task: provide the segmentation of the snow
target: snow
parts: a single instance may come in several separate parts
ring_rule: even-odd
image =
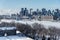
[[[0,37],[0,40],[7,40],[7,38],[5,37]]]
[[[0,21],[2,22],[6,22],[11,23],[12,22],[24,24],[28,24],[28,25],[32,26],[32,24],[37,23],[45,26],[45,28],[53,27],[60,28],[60,22],[56,22],[48,21],[44,21],[32,20],[26,20],[28,21],[24,20],[18,20],[20,21],[15,20],[12,20],[4,19]]]
[[[17,30],[16,32],[17,34],[20,33],[21,33],[21,32]]]
[[[23,36],[20,37],[16,35],[12,36],[8,36],[0,37],[0,40],[33,40],[33,39],[26,37],[21,37]]]
[[[45,28],[53,27],[60,28],[60,22],[56,22],[48,21],[39,21],[33,20],[31,21],[16,21],[16,23],[19,23],[28,24],[32,26],[32,24],[37,23],[42,25],[46,27]]]
[[[0,27],[0,30],[11,30],[16,29],[16,27]]]
[[[56,22],[46,21],[42,21],[39,23],[43,25],[47,28],[51,27],[60,28],[60,22]]]
[[[15,20],[11,19],[6,20],[8,19],[2,19],[0,22],[7,22],[8,23],[15,22]]]
[[[25,37],[13,36],[8,36],[7,38],[11,39],[12,40],[12,39],[15,40],[32,40],[29,38]]]
[[[46,38],[50,37],[50,35],[46,35]]]

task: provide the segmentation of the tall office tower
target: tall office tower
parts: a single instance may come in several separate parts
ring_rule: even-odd
[[[47,14],[47,10],[44,8],[42,8],[42,15],[46,15]]]
[[[32,9],[33,11],[32,7],[30,10],[30,14],[32,14]]]
[[[52,15],[51,10],[48,10],[47,13],[48,16],[51,16]]]
[[[26,16],[28,15],[28,10],[29,9],[25,8],[24,13],[25,17]]]
[[[41,15],[41,13],[39,9],[36,10],[37,15]]]
[[[20,15],[23,16],[24,14],[24,8],[21,8]]]

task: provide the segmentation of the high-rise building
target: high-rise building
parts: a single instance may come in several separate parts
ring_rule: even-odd
[[[24,14],[24,8],[21,8],[20,15],[23,16]]]
[[[28,10],[29,9],[25,8],[24,13],[25,17],[26,16],[28,15]]]
[[[32,14],[32,9],[33,11],[32,7],[30,10],[30,14]]]
[[[38,8],[36,11],[36,12],[38,16],[41,16],[41,12]]]
[[[33,10],[32,15],[37,15],[37,13],[38,12],[34,11]]]
[[[47,10],[44,8],[42,8],[42,15],[46,15],[47,14]]]
[[[51,10],[48,10],[47,13],[48,16],[51,16],[52,15]]]

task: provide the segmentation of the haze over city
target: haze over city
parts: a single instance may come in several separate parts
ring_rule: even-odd
[[[58,4],[60,4],[60,0],[0,0],[0,14],[7,14],[12,13],[16,13],[21,10],[19,9],[21,8],[25,8],[25,7],[29,9],[32,8],[35,10],[37,9],[37,8],[41,10],[42,8],[46,8],[47,10],[50,9],[56,9],[56,8],[60,9],[60,5]]]

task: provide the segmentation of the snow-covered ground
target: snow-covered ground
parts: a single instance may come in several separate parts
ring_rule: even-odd
[[[6,19],[1,19],[0,23],[5,22],[9,23],[14,22],[16,21],[12,19],[13,20],[9,19],[8,20]]]
[[[33,40],[31,38],[25,37],[13,36],[8,36],[6,37],[0,37],[0,40]]]
[[[16,35],[12,36],[8,36],[0,37],[0,40],[34,40],[28,37],[27,37],[23,36],[25,37],[21,36]]]
[[[37,23],[45,26],[45,28],[53,27],[60,28],[60,22],[56,22],[48,21],[16,21],[20,23],[32,25],[32,24]]]
[[[12,20],[2,19],[0,22],[0,23],[3,22],[9,22],[7,23],[13,22],[18,23],[27,24],[31,25],[35,23],[41,24],[45,26],[45,28],[53,27],[60,28],[60,22],[56,22],[48,21],[44,21],[32,20],[31,21],[29,20],[25,21],[27,20],[22,20],[16,21],[18,20]]]
[[[31,21],[15,21],[16,23],[20,23],[32,25],[32,24],[37,23],[42,25],[46,27],[45,28],[53,27],[58,28],[60,29],[60,22],[57,22],[53,21],[55,22],[51,21],[43,21],[33,20]]]

